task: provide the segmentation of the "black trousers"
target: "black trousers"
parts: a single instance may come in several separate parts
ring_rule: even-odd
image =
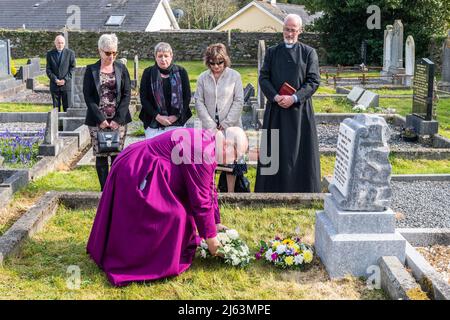
[[[69,107],[71,107],[71,100],[70,102],[71,91],[67,91],[57,90],[58,91],[53,91],[51,92],[53,104],[53,107],[58,109],[58,113],[62,111],[66,112]],[[61,110],[61,105],[62,107],[63,110]]]
[[[109,171],[109,167],[108,158],[110,157],[96,157],[96,169],[99,181],[101,187],[101,191],[103,191],[107,178]],[[113,163],[117,156],[111,156],[111,167]]]

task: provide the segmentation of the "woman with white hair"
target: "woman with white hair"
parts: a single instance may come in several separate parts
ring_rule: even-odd
[[[102,192],[109,172],[108,158],[111,158],[111,166],[116,157],[123,148],[127,129],[127,123],[132,121],[129,109],[131,90],[129,73],[125,65],[115,61],[117,54],[118,44],[118,40],[115,34],[104,34],[99,38],[98,45],[100,60],[93,64],[87,66],[83,83],[83,93],[87,108],[85,123],[89,128],[92,142],[94,156],[96,157],[96,168]]]
[[[191,98],[191,93],[189,79],[186,70],[182,67],[172,63],[173,59],[173,52],[171,46],[167,43],[161,42],[156,45],[154,50],[155,64],[145,69],[142,76],[140,88],[140,96],[142,107],[139,117],[143,123],[145,131],[145,135],[147,139],[152,138],[166,131],[182,127],[192,115],[189,105]]]

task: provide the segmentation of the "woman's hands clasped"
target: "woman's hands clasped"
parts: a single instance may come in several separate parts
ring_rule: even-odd
[[[165,116],[158,114],[155,119],[162,125],[165,126],[169,126],[176,122],[178,119],[178,117],[174,115],[170,116]]]
[[[116,130],[118,129],[120,125],[117,122],[113,121],[109,122],[106,120],[105,120],[98,126],[102,129],[111,128],[112,130]]]

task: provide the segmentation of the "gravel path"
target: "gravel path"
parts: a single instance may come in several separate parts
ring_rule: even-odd
[[[393,195],[391,207],[400,217],[397,221],[397,228],[450,228],[450,181],[422,181],[406,182],[392,181],[391,184]]]
[[[7,98],[1,101],[3,102],[20,103],[41,103],[52,104],[52,99],[50,93],[38,92],[34,92],[31,90],[25,90],[21,92],[12,97]]]
[[[22,131],[20,132],[27,131],[34,131],[45,130],[46,126],[46,123],[39,123],[15,122],[12,122],[8,123],[0,123],[0,132],[5,132],[7,129],[9,132],[13,132]]]
[[[339,130],[339,125],[327,124],[318,124],[317,127],[319,142],[319,147],[326,148],[334,148],[336,147]],[[420,148],[432,148],[431,145],[415,143],[411,142],[405,142],[400,136],[400,127],[396,127],[389,125],[391,132],[391,136],[389,142],[390,147],[395,147],[396,149],[400,149],[404,150]]]

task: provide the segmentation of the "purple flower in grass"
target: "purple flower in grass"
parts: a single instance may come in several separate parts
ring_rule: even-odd
[[[261,258],[262,257],[260,252],[256,253],[255,256],[256,260],[260,260]]]
[[[273,253],[271,256],[272,260],[274,261],[278,258],[278,254],[277,253]]]

